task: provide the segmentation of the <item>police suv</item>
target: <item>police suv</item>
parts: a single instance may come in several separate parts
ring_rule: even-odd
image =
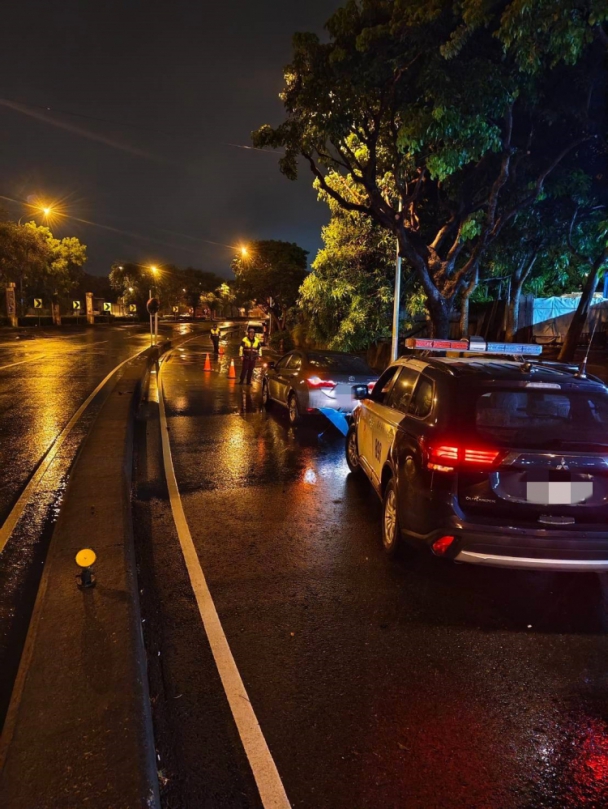
[[[366,474],[383,503],[382,538],[385,551],[393,554],[401,539],[429,548],[435,555],[459,562],[502,567],[575,571],[608,570],[608,389],[599,379],[568,365],[524,360],[524,355],[539,355],[542,346],[416,339],[408,341],[408,348],[467,353],[466,357],[401,357],[382,374],[370,395],[364,389],[346,440],[346,458],[351,472]]]

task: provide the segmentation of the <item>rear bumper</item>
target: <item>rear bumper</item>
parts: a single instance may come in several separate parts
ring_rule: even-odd
[[[454,540],[444,557],[456,562],[486,566],[534,570],[579,571],[584,572],[608,570],[608,530],[574,530],[570,529],[552,530],[463,524],[447,526],[422,539],[430,548],[437,539],[444,536],[454,536]]]
[[[581,572],[590,572],[608,570],[608,561],[594,560],[584,560],[552,558],[535,558],[520,556],[510,556],[461,550],[453,561],[484,566],[518,569]]]

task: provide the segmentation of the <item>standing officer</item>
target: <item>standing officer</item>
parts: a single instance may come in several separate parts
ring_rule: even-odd
[[[221,334],[219,326],[212,326],[210,333],[211,340],[213,344],[215,354],[218,354],[219,350],[219,343]]]
[[[243,384],[247,375],[247,385],[250,385],[257,358],[261,355],[262,351],[261,340],[256,334],[254,327],[249,327],[246,335],[241,342],[239,350],[239,355],[242,359],[242,366],[239,383]]]

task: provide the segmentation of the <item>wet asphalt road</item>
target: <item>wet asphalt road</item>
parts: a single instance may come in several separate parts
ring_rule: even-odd
[[[118,364],[149,345],[149,334],[145,324],[84,328],[4,330],[0,330],[0,525],[2,525],[37,466],[77,409],[107,374]],[[62,446],[0,557],[0,728],[3,723],[54,521],[58,512],[70,467],[87,429],[105,399],[105,389],[93,401]],[[161,335],[191,331],[192,325],[162,324]]]
[[[162,371],[176,475],[194,542],[232,652],[292,805],[312,809],[471,807],[608,807],[608,661],[606,576],[516,572],[470,568],[407,553],[392,561],[381,551],[379,502],[368,483],[348,476],[341,435],[320,421],[292,430],[282,410],[261,411],[259,381],[245,389],[226,379],[227,362],[210,374],[201,372],[206,344],[198,339],[174,352]],[[175,533],[160,464],[157,411],[152,400],[139,425],[135,501],[138,561],[164,807],[259,807],[259,797],[210,652]]]

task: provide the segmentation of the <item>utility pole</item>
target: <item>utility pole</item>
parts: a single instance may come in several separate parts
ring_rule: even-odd
[[[400,256],[399,241],[397,237],[396,242],[396,262],[395,275],[394,298],[393,319],[392,332],[391,355],[391,361],[395,361],[398,357],[399,351],[399,327],[400,307],[401,285],[401,267],[402,261]],[[400,200],[399,205],[399,213],[402,209],[402,204]]]

